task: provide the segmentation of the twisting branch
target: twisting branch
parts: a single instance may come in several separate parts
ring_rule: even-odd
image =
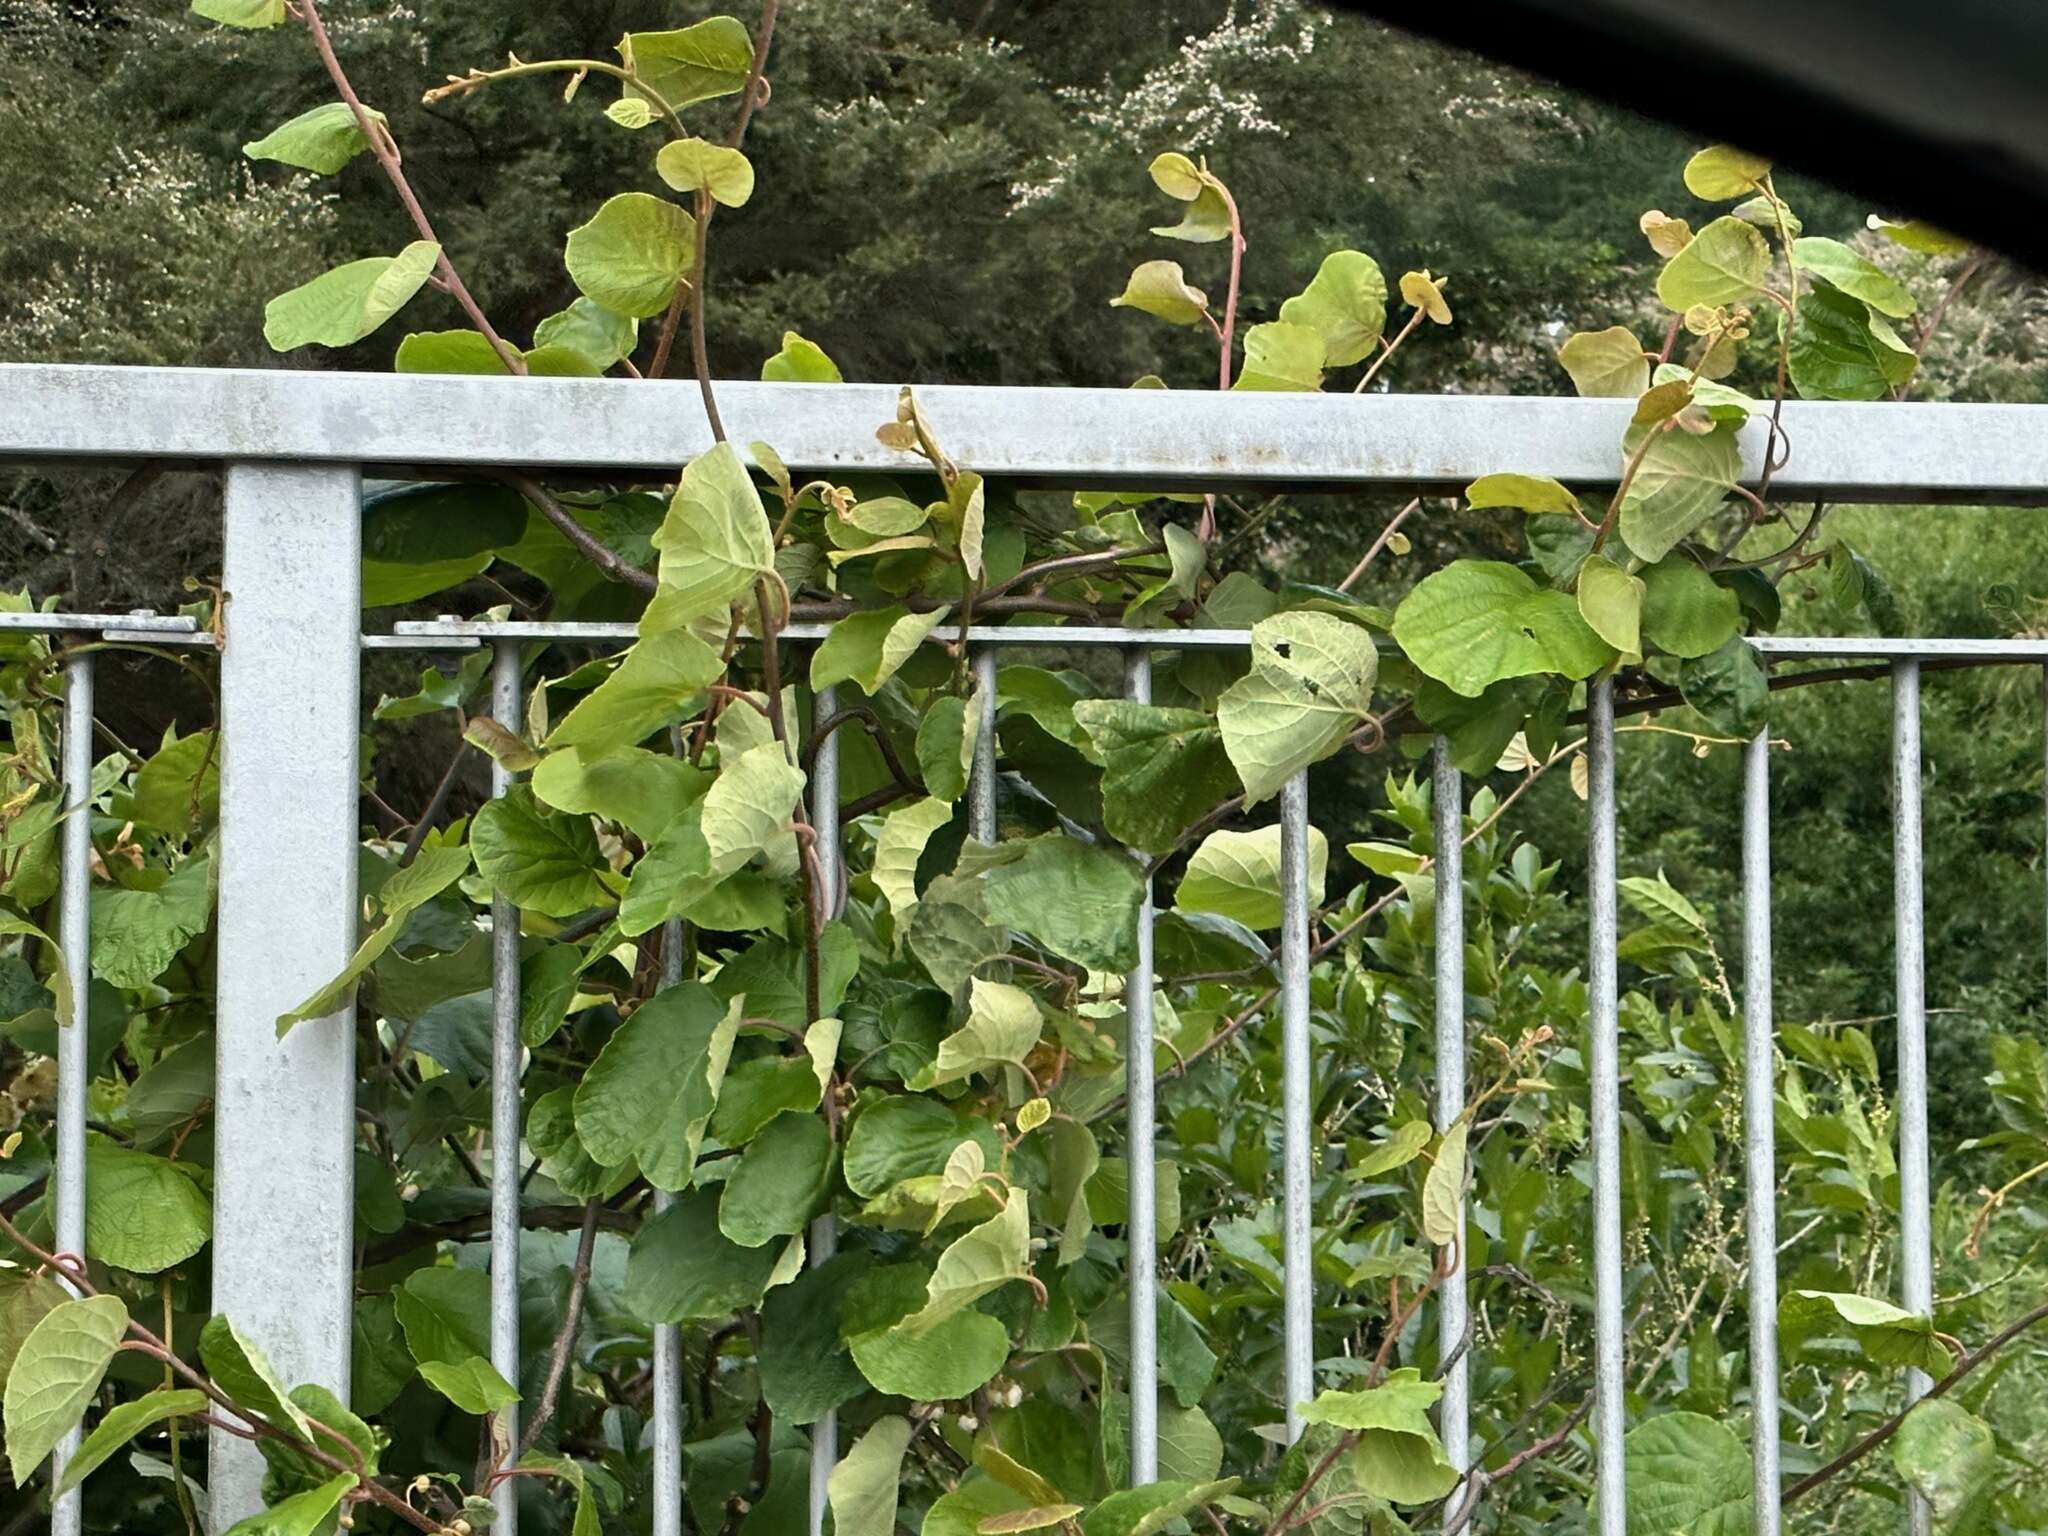
[[[1787,1488],[1780,1502],[1785,1509],[1886,1443],[1897,1432],[1910,1412],[1910,1405],[1884,1422],[1835,1459]],[[1964,1356],[1949,1373],[1933,1384],[1918,1401],[1927,1402],[1944,1396],[2004,1346],[2048,1319],[2048,1304],[2042,1304],[1997,1333],[1975,1351]]]
[[[548,520],[582,554],[612,580],[651,593],[657,589],[657,578],[625,561],[582,526],[547,488],[529,476],[516,472],[507,472],[496,477],[516,490]]]
[[[571,1274],[571,1284],[562,1324],[551,1353],[548,1371],[537,1410],[523,1430],[516,1454],[509,1459],[516,1463],[535,1447],[557,1411],[560,1389],[573,1351],[591,1275],[593,1250],[604,1202],[599,1199],[591,1199],[586,1205]]]
[[[434,273],[440,285],[452,296],[476,329],[483,334],[513,374],[524,375],[528,371],[520,350],[506,342],[492,326],[462,281],[404,173],[398,148],[387,127],[371,114],[356,93],[333,48],[318,9],[317,0],[293,0],[333,85],[353,114],[374,155],[422,239],[434,243],[439,249]]]

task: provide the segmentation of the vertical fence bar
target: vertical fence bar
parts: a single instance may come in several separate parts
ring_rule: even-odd
[[[1129,1306],[1130,1481],[1136,1487],[1158,1479],[1157,1232],[1155,1141],[1153,902],[1149,876],[1137,916],[1137,967],[1126,977],[1126,1147],[1129,1185],[1127,1226]],[[1147,648],[1129,650],[1124,657],[1127,698],[1142,704],[1151,703],[1151,656]]]
[[[818,742],[812,762],[810,815],[821,882],[820,907],[823,918],[830,921],[839,911],[843,863],[839,819],[839,735],[836,730]],[[812,1427],[809,1490],[809,1536],[822,1536],[828,1508],[828,1478],[838,1459],[837,1410],[828,1410]],[[810,1223],[806,1257],[811,1268],[822,1265],[836,1253],[836,1219],[829,1210]],[[813,733],[817,732],[836,712],[836,690],[829,687],[818,690],[813,698]]]
[[[1598,1446],[1599,1529],[1602,1536],[1625,1536],[1627,1523],[1624,1460],[1625,1404],[1620,1181],[1619,1045],[1616,982],[1617,910],[1612,678],[1601,677],[1589,688],[1588,775],[1589,827],[1588,866],[1590,917],[1588,988],[1589,1012],[1595,1322],[1595,1430]]]
[[[1311,1059],[1309,1029],[1308,795],[1305,770],[1287,781],[1281,790],[1283,1166],[1283,1305],[1286,1423],[1289,1442],[1298,1438],[1303,1428],[1298,1408],[1314,1394],[1313,1275],[1311,1244]]]
[[[1756,1536],[1777,1536],[1781,1526],[1779,1376],[1776,1322],[1778,1306],[1775,1186],[1774,1092],[1775,1088],[1770,847],[1769,736],[1767,727],[1745,745],[1744,761],[1743,840],[1744,1020],[1745,1225],[1749,1258],[1749,1367],[1752,1407],[1753,1486]]]
[[[680,1324],[661,1324],[652,1328],[652,1365],[651,1536],[682,1536],[681,1435],[682,1369]],[[684,920],[673,917],[664,923],[660,986],[675,986],[684,979]],[[674,1194],[656,1188],[652,1193],[651,1212],[658,1217],[674,1204]],[[680,756],[681,738],[674,734],[673,747]]]
[[[520,916],[515,902],[496,892],[492,902],[493,978],[491,1149],[490,1343],[493,1368],[516,1387],[520,1379],[521,1110],[520,965]],[[515,733],[519,730],[521,709],[520,643],[501,639],[494,644],[492,673],[492,712],[498,724]],[[518,1479],[507,1477],[493,1493],[496,1536],[516,1536]],[[516,1403],[498,1412],[494,1424],[505,1445],[505,1463],[514,1460],[520,1432],[520,1410]],[[513,774],[494,759],[491,772],[492,796],[502,797],[513,784]]]
[[[276,1020],[333,979],[346,965],[357,939],[358,775],[361,560],[360,474],[354,466],[235,463],[225,475],[225,644],[221,660],[222,741],[219,851],[213,1304],[264,1351],[287,1383],[314,1382],[348,1399],[352,1332],[355,1040],[353,1002],[278,1037]],[[217,1533],[261,1509],[264,1462],[253,1446],[216,1428],[209,1443],[209,1521]]]
[[[975,698],[979,711],[969,788],[969,836],[987,844],[995,839],[997,827],[995,771],[996,751],[995,727],[997,663],[993,648],[984,648],[974,654]]]
[[[94,682],[92,652],[81,648],[65,660],[66,690],[62,747],[65,819],[62,846],[59,943],[72,991],[70,1015],[59,1030],[53,1227],[56,1250],[83,1257],[85,1249],[85,1136],[90,1068],[88,1010],[90,984],[91,784],[93,753]],[[82,1491],[75,1490],[52,1503],[52,1536],[78,1536],[82,1529]],[[54,1483],[79,1446],[81,1432],[75,1427],[62,1438],[52,1459],[51,1474]]]
[[[1452,760],[1449,741],[1437,736],[1433,750],[1433,850],[1435,893],[1435,1119],[1439,1132],[1448,1129],[1463,1113],[1466,1101],[1466,1061],[1464,927],[1462,880],[1462,776]],[[1464,1348],[1469,1324],[1466,1272],[1464,1202],[1460,1194],[1456,1265],[1439,1290],[1438,1345],[1440,1361],[1457,1356],[1443,1376],[1440,1406],[1440,1435],[1449,1463],[1462,1473],[1469,1465],[1469,1351]]]
[[[1925,1028],[1920,715],[1920,663],[1906,657],[1893,662],[1894,845],[1898,1154],[1900,1185],[1901,1306],[1913,1313],[1932,1314],[1932,1282]],[[1909,1529],[1918,1536],[1930,1530],[1931,1508],[1918,1494],[1909,1494]],[[1907,1370],[1907,1401],[1918,1401],[1932,1382],[1918,1369]]]

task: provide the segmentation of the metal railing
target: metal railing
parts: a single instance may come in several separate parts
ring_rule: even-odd
[[[360,477],[363,466],[535,465],[613,471],[665,466],[705,446],[691,384],[0,366],[0,460],[152,458],[226,466],[217,1038],[214,1303],[268,1351],[284,1376],[347,1394],[350,1359],[354,1005],[276,1038],[274,1020],[341,970],[356,942],[357,740],[362,651],[493,648],[492,713],[514,730],[521,719],[520,645],[535,640],[631,644],[631,624],[427,622],[371,636],[360,631]],[[919,399],[958,462],[1031,482],[1168,488],[1234,482],[1448,489],[1502,466],[1613,485],[1629,402],[933,388]],[[1790,495],[2048,502],[2048,407],[1789,405],[1784,420],[1799,453],[1775,483]],[[1603,679],[1588,688],[1589,1016],[1597,1461],[1602,1536],[1624,1536],[1625,1510],[1614,697]],[[1931,1307],[1919,797],[1920,664],[2048,663],[2048,642],[1770,638],[1755,642],[1767,658],[1863,658],[1889,663],[1893,679],[1902,1305]],[[1767,741],[1745,749],[1743,864],[1746,1190],[1751,1356],[1758,1532],[1776,1533],[1779,1489]],[[1290,1436],[1315,1389],[1307,780],[1298,773],[1281,792],[1283,919],[1278,967],[1283,1075],[1283,1374]],[[518,916],[502,896],[493,905],[491,1356],[501,1375],[518,1380],[518,1188],[519,1092]],[[896,391],[880,387],[733,384],[719,387],[737,438],[771,440],[798,474],[915,469],[918,461],[877,445],[872,428],[893,413]],[[1127,1050],[1132,1480],[1157,1475],[1155,1106],[1151,1053]],[[968,790],[971,835],[996,835],[995,653],[1013,645],[1115,649],[1131,699],[1148,700],[1153,652],[1247,645],[1249,632],[1015,625],[968,630],[984,713]],[[1466,1102],[1463,903],[1435,902],[1435,1122],[1448,1127]],[[85,986],[60,1037],[55,1213],[57,1247],[84,1249]],[[682,1530],[679,1339],[671,1325],[653,1330],[654,1532]],[[1440,1300],[1441,1437],[1454,1466],[1470,1467],[1468,1319],[1462,1259]],[[210,646],[189,620],[139,615],[0,614],[0,629]],[[73,813],[63,838],[61,949],[74,977],[88,977],[89,821]],[[261,1462],[245,1444],[216,1430],[210,1450],[211,1524],[219,1531],[260,1506]],[[1439,892],[1462,890],[1463,784],[1441,741],[1432,763],[1434,871]],[[67,809],[85,805],[91,778],[92,652],[69,656],[64,746]],[[829,891],[842,887],[836,736],[816,749],[809,804]],[[1127,994],[1132,1038],[1150,1034],[1152,905],[1147,894]],[[813,1429],[811,1526],[820,1530],[837,1435],[829,1415]],[[809,1229],[811,1263],[834,1249],[827,1216]],[[77,1536],[77,1494],[58,1502],[54,1530]],[[825,627],[794,625],[784,639],[814,644]],[[1742,440],[1752,463],[1763,449],[1760,422]],[[504,1495],[497,1529],[509,1536],[517,1513]],[[668,943],[666,979],[679,977],[680,945]]]

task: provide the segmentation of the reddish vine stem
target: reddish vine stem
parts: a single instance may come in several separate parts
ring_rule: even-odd
[[[336,54],[318,10],[317,0],[293,0],[333,85],[355,117],[356,123],[421,238],[439,247],[434,271],[440,285],[454,298],[474,327],[487,339],[512,374],[525,375],[528,370],[520,350],[506,342],[492,326],[461,279],[403,171],[402,160],[393,137],[360,100]]]

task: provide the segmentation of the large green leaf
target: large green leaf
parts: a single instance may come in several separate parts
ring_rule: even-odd
[[[1650,642],[1671,655],[1686,658],[1705,656],[1717,650],[1738,632],[1741,608],[1734,589],[1720,585],[1694,561],[1674,554],[1643,570],[1642,634]]]
[[[913,1433],[909,1419],[892,1414],[878,1420],[866,1430],[828,1476],[827,1491],[836,1536],[891,1536],[895,1528],[903,1460]]]
[[[787,1285],[771,1290],[764,1304],[758,1365],[763,1398],[782,1423],[808,1425],[865,1390],[866,1385],[839,1332],[841,1302],[850,1283],[872,1262],[868,1251],[848,1249],[807,1270]]]
[[[676,614],[682,618],[719,611],[741,598],[775,569],[772,535],[759,494],[732,445],[723,442],[697,457],[685,468],[667,516],[653,540],[661,555],[658,575]]]
[[[671,188],[681,191],[707,191],[721,206],[742,207],[751,197],[755,183],[755,171],[743,152],[735,148],[694,138],[672,141],[662,146],[656,157],[656,171]]]
[[[702,832],[710,855],[712,873],[720,878],[742,867],[757,855],[765,855],[771,874],[794,874],[797,857],[791,820],[805,783],[805,774],[790,762],[782,744],[771,740],[722,763],[718,777],[704,796]]]
[[[595,833],[588,816],[556,814],[539,805],[530,786],[517,784],[479,810],[471,827],[471,844],[478,871],[501,894],[522,909],[556,917],[570,917],[608,901],[612,891],[600,874],[605,866]]]
[[[1890,1454],[1897,1471],[1930,1505],[1939,1531],[1967,1529],[1998,1477],[1998,1451],[1993,1427],[1948,1397],[1918,1402],[1906,1415],[1891,1443]]]
[[[688,713],[708,685],[724,671],[718,653],[711,646],[684,629],[670,629],[639,640],[609,676],[579,702],[546,738],[548,748],[584,747],[599,752],[638,742]]]
[[[186,859],[154,890],[116,888],[94,892],[91,914],[93,973],[115,986],[130,988],[146,987],[165,971],[188,942],[206,928],[213,904],[212,861],[205,856]]]
[[[1245,832],[1222,830],[1209,834],[1192,855],[1175,894],[1174,906],[1181,911],[1207,913],[1234,920],[1253,930],[1277,929],[1282,923],[1281,827],[1273,826]],[[1311,911],[1322,903],[1328,860],[1328,841],[1322,830],[1309,829],[1306,901]]]
[[[1915,353],[1882,318],[1849,294],[1818,287],[1802,296],[1789,345],[1789,367],[1792,382],[1802,396],[1811,399],[1880,400],[1911,377],[1919,361]]]
[[[763,361],[760,377],[765,381],[815,383],[841,383],[844,377],[838,367],[823,349],[795,331],[784,331],[780,350]]]
[[[1026,934],[1056,955],[1093,969],[1124,972],[1135,962],[1136,915],[1145,887],[1136,863],[1124,855],[1055,832],[1024,842],[1016,855],[987,870],[981,882],[988,921]]]
[[[1277,792],[1295,773],[1335,751],[1352,729],[1369,716],[1371,692],[1377,673],[1378,656],[1370,632],[1329,614],[1299,612],[1277,614],[1252,626],[1251,670],[1222,693],[1216,714],[1227,754],[1244,787],[1247,809]]]
[[[1204,711],[1159,707],[1118,700],[1083,700],[1073,705],[1072,714],[1104,766],[1101,784],[1105,827],[1121,842],[1147,853],[1162,854],[1173,847],[1185,831],[1220,802],[1242,792],[1216,721]]]
[[[708,987],[691,982],[661,990],[613,1033],[575,1090],[576,1131],[590,1157],[608,1168],[635,1160],[654,1187],[674,1191],[689,1185],[699,1147],[717,1102],[742,1010],[739,1001],[729,1007]]]
[[[46,1314],[27,1335],[15,1359],[5,1387],[4,1422],[7,1451],[14,1484],[22,1488],[63,1437],[76,1425],[92,1400],[128,1326],[128,1312],[118,1297],[104,1295],[86,1299],[67,1300]]]
[[[712,780],[710,774],[669,754],[614,744],[610,749],[571,747],[548,754],[534,769],[529,782],[535,799],[559,812],[577,815],[597,815],[619,823],[647,843],[652,843],[683,808],[701,799]]]
[[[718,1220],[722,1234],[740,1246],[754,1248],[800,1232],[825,1200],[835,1159],[832,1134],[822,1118],[811,1114],[777,1114],[746,1144],[737,1163],[724,1183]]]
[[[1718,1419],[1691,1412],[1669,1413],[1634,1428],[1625,1438],[1625,1462],[1628,1493],[1627,1526],[1630,1536],[1749,1536],[1754,1518],[1751,1456],[1732,1430]]]
[[[1578,574],[1577,598],[1580,615],[1600,638],[1624,654],[1640,654],[1642,648],[1640,628],[1645,592],[1644,582],[1600,554],[1588,555]]]
[[[361,130],[353,109],[345,102],[330,102],[296,116],[259,139],[241,146],[248,159],[273,161],[322,174],[333,174],[371,145]],[[380,125],[387,121],[383,113],[373,111],[368,115]]]
[[[1763,665],[1755,649],[1738,635],[1707,656],[1683,661],[1678,684],[1685,703],[1700,713],[1717,733],[1746,740],[1763,728],[1768,710],[1769,684]]]
[[[999,1156],[1000,1146],[986,1121],[965,1119],[943,1102],[930,1096],[882,1096],[865,1104],[854,1119],[847,1138],[843,1162],[845,1182],[857,1197],[872,1198],[902,1180],[939,1173],[961,1142],[971,1137],[983,1140],[985,1150]]]
[[[192,14],[230,26],[255,29],[272,27],[284,22],[287,14],[285,0],[192,0],[191,9]]]
[[[439,1265],[420,1269],[407,1277],[395,1296],[396,1317],[404,1331],[407,1346],[416,1362],[450,1365],[489,1356],[490,1285],[488,1275],[482,1269]]]
[[[1623,438],[1624,463],[1641,458],[1623,500],[1618,527],[1630,550],[1646,561],[1659,562],[1720,507],[1741,476],[1741,460],[1734,426],[1724,424],[1701,436],[1659,424],[1631,427]]]
[[[1462,1238],[1464,1195],[1468,1170],[1467,1147],[1469,1122],[1461,1116],[1441,1137],[1435,1157],[1425,1178],[1422,1194],[1423,1231],[1429,1241],[1440,1246],[1456,1243]]]
[[[206,1244],[211,1234],[211,1206],[188,1166],[129,1148],[97,1137],[87,1147],[86,1240],[88,1255],[113,1267],[141,1274],[154,1274],[187,1260]]]
[[[1383,274],[1373,258],[1355,250],[1338,250],[1325,256],[1307,289],[1282,303],[1278,318],[1283,322],[1305,326],[1322,335],[1328,367],[1345,367],[1370,357],[1379,343],[1385,324],[1388,292]]]
[[[626,1271],[623,1298],[628,1311],[645,1322],[663,1324],[724,1317],[735,1310],[759,1304],[781,1260],[781,1245],[745,1248],[724,1237],[717,1224],[718,1190],[691,1190],[665,1212],[652,1218],[633,1240]]]
[[[1682,176],[1688,190],[1704,201],[1726,201],[1750,194],[1770,172],[1771,161],[1728,145],[1713,145],[1697,152],[1688,160]]]
[[[696,223],[684,209],[669,200],[646,193],[630,192],[613,196],[602,205],[591,220],[568,233],[564,263],[579,292],[605,308],[636,320],[663,314],[695,259]]]
[[[412,298],[428,279],[441,255],[440,246],[429,241],[417,241],[404,248],[397,256],[368,258],[348,263],[269,301],[265,311],[264,336],[271,349],[282,352],[306,345],[349,346],[373,333]]]
[[[1500,679],[1553,672],[1572,679],[1584,678],[1615,659],[1616,651],[1582,619],[1572,595],[1540,587],[1518,567],[1499,562],[1459,560],[1425,578],[1401,601],[1392,630],[1407,657],[1420,670],[1465,697],[1476,697]]]
[[[1657,283],[1658,297],[1668,308],[1681,313],[1697,306],[1723,306],[1749,301],[1760,291],[1770,268],[1770,250],[1763,236],[1752,224],[1730,215],[1714,219],[1663,268]]]
[[[898,1335],[928,1333],[987,1294],[1031,1274],[1028,1197],[1024,1188],[1011,1186],[1001,1212],[955,1239],[942,1253],[928,1281],[923,1306],[891,1326]]]
[[[952,821],[956,810],[951,802],[927,796],[906,803],[888,812],[877,835],[870,876],[885,898],[893,915],[901,922],[918,903],[914,877],[921,856],[932,835]]]
[[[171,1418],[192,1415],[206,1411],[210,1401],[203,1392],[196,1389],[158,1389],[138,1398],[111,1407],[66,1463],[63,1474],[51,1491],[57,1497],[75,1487],[139,1433]]]
[[[959,1310],[933,1326],[912,1330],[895,1326],[928,1303],[926,1271],[917,1263],[871,1267],[849,1287],[841,1312],[842,1327],[851,1355],[866,1379],[878,1390],[918,1401],[941,1401],[967,1396],[986,1384],[1002,1366],[1009,1355],[1009,1333],[998,1318],[971,1308]]]
[[[543,319],[534,326],[534,350],[571,354],[582,358],[593,373],[601,373],[632,353],[637,341],[637,320],[610,310],[588,298],[579,296],[565,309]]]
[[[499,1412],[520,1400],[520,1395],[483,1356],[471,1356],[459,1361],[425,1361],[420,1363],[420,1375],[426,1382],[463,1412],[478,1416]]]

